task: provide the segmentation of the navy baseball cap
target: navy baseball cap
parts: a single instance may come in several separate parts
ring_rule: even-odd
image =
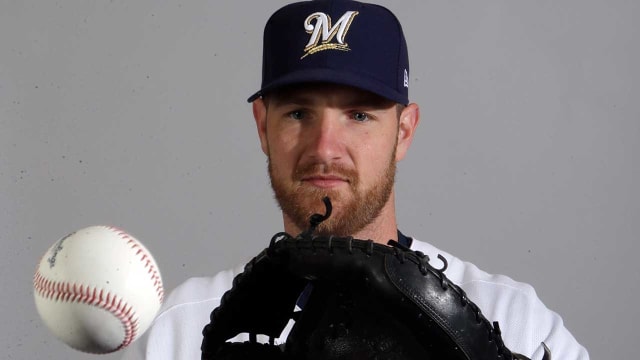
[[[282,7],[269,18],[264,29],[262,81],[261,89],[247,100],[251,102],[269,92],[288,85],[313,82],[325,82],[353,86],[376,94],[401,104],[408,104],[409,63],[406,42],[400,23],[393,13],[381,6],[349,0],[315,0],[294,3]]]

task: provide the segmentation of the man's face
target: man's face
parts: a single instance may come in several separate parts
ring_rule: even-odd
[[[301,231],[309,227],[309,217],[315,213],[324,214],[323,196],[329,196],[333,205],[333,215],[317,228],[318,233],[342,236],[352,235],[361,230],[375,219],[388,202],[393,189],[396,161],[396,147],[398,139],[398,113],[396,104],[373,94],[350,87],[324,84],[287,89],[268,96],[265,100],[266,110],[265,134],[261,136],[263,149],[268,156],[269,174],[276,198],[286,218]]]

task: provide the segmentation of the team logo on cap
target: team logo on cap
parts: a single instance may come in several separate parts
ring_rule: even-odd
[[[333,26],[330,16],[321,12],[316,12],[310,15],[305,19],[304,26],[307,33],[311,34],[310,39],[304,49],[304,54],[301,59],[311,54],[325,50],[334,50],[349,51],[351,50],[345,40],[346,35],[353,20],[358,13],[357,11],[346,11]]]

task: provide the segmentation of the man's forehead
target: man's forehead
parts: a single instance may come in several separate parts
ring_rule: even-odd
[[[329,102],[344,105],[373,105],[383,107],[388,107],[392,106],[396,103],[371,92],[354,87],[345,85],[326,83],[304,83],[281,88],[270,93],[265,97],[270,104],[280,105],[293,103],[302,105],[323,102]]]

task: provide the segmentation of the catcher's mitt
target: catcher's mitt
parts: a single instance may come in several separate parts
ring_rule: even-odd
[[[388,246],[351,238],[312,236],[313,228],[330,214],[330,202],[326,199],[327,212],[325,216],[313,215],[311,229],[295,238],[285,233],[276,234],[268,247],[246,265],[245,270],[234,279],[232,289],[226,292],[219,307],[211,313],[211,322],[203,329],[202,359],[387,359],[461,359],[468,360],[501,359],[528,359],[521,355],[511,353],[503,343],[497,322],[491,325],[476,305],[469,300],[462,289],[450,282],[444,274],[447,264],[445,259],[439,256],[445,267],[438,269],[430,265],[428,256],[391,241]],[[275,345],[272,340],[278,337],[292,317],[296,322],[284,344]],[[240,333],[249,333],[250,341],[245,343],[230,343],[226,341]],[[302,292],[310,294],[301,311],[293,313],[296,304]],[[256,341],[258,334],[266,335],[271,340],[266,345]],[[543,360],[551,360],[547,352]]]

